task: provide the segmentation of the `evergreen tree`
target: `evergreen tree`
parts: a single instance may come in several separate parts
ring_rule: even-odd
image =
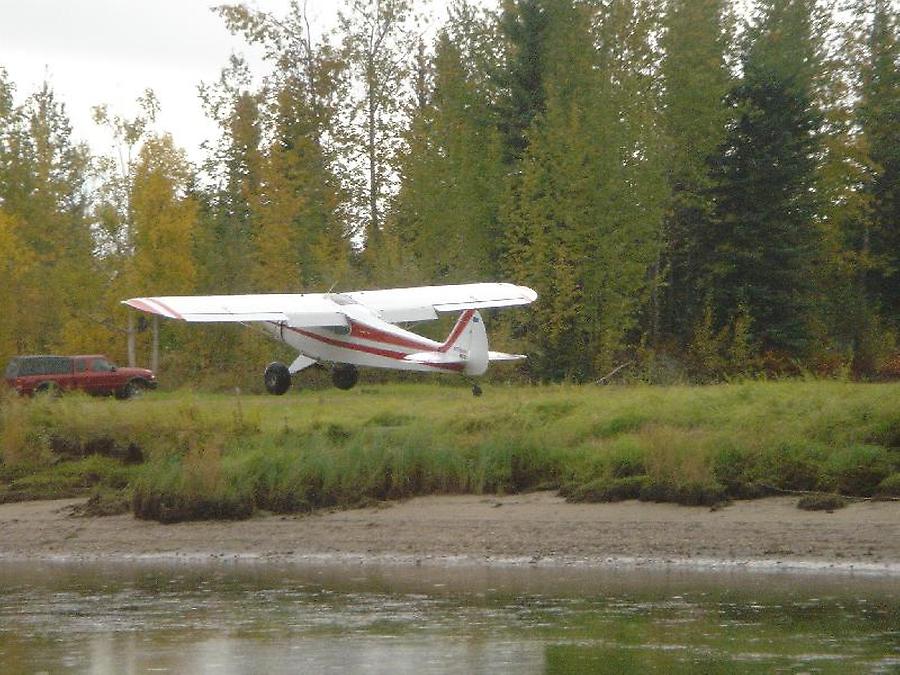
[[[504,47],[504,65],[497,71],[496,78],[501,94],[498,104],[499,127],[503,136],[505,159],[509,164],[521,158],[528,144],[527,133],[536,115],[543,113],[545,102],[545,43],[547,20],[544,0],[503,0],[499,26]]]
[[[789,355],[802,355],[813,340],[812,323],[817,290],[815,270],[821,243],[817,222],[816,173],[820,145],[817,133],[822,119],[814,106],[813,77],[818,64],[811,0],[764,0],[749,31],[742,58],[743,78],[728,97],[734,115],[727,137],[715,160],[715,213],[704,237],[709,256],[706,262],[707,284],[718,326],[732,323],[743,304],[752,324],[750,334],[766,349]]]
[[[898,38],[898,15],[889,0],[875,0],[867,47],[867,61],[864,65],[860,117],[873,174],[867,190],[871,200],[871,216],[865,244],[873,263],[867,282],[869,291],[891,325],[900,331],[900,42]]]
[[[668,159],[666,169],[669,197],[664,225],[662,257],[659,268],[660,299],[657,307],[650,307],[656,340],[674,339],[676,343],[683,343],[704,310],[702,295],[698,293],[698,262],[702,256],[699,238],[702,224],[709,220],[713,209],[709,160],[724,139],[727,111],[724,100],[731,82],[726,65],[726,46],[729,38],[726,0],[672,0],[666,10],[662,43],[664,54],[661,70],[664,87],[662,96],[664,132]]]
[[[229,65],[223,69],[218,83],[201,87],[201,98],[208,115],[219,125],[221,134],[203,167],[213,182],[208,199],[204,230],[199,240],[198,255],[201,268],[200,287],[219,293],[245,293],[253,291],[253,281],[254,235],[253,208],[259,195],[262,134],[259,106],[260,96],[250,90],[251,77],[245,62],[240,57],[232,56]]]
[[[394,205],[391,228],[396,234],[400,246],[412,253],[419,281],[426,283],[451,283],[493,278],[497,268],[496,220],[503,180],[500,140],[491,118],[488,102],[470,78],[465,64],[468,59],[445,30],[438,38],[434,63],[434,90],[414,119],[408,138],[408,149],[401,162],[402,187]]]
[[[655,124],[655,94],[647,63],[654,61],[649,39],[654,19],[649,3],[618,3],[601,11],[599,35],[592,35],[593,16],[587,6],[563,0],[545,1],[546,41],[543,55],[546,77],[545,113],[535,118],[521,170],[521,181],[507,203],[506,220],[510,240],[504,267],[511,278],[536,288],[541,298],[516,329],[528,336],[533,356],[528,367],[540,377],[582,379],[604,371],[619,357],[646,292],[648,266],[656,258],[663,189]]]

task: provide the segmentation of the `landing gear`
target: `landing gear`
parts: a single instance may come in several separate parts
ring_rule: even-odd
[[[332,380],[335,387],[342,390],[350,390],[358,381],[359,377],[359,373],[356,367],[348,364],[349,365],[336,365],[332,370]]]
[[[473,384],[472,387],[472,392],[473,396],[477,397],[481,396],[483,392],[482,391],[481,387],[477,384]]]
[[[264,382],[266,390],[271,394],[276,395],[282,395],[287,392],[291,385],[291,376],[287,366],[280,362],[272,362],[266,367],[264,375]]]

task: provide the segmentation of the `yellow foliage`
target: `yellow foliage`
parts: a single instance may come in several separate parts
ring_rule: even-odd
[[[19,351],[22,315],[27,314],[28,304],[24,302],[23,283],[34,264],[34,257],[19,236],[17,222],[0,208],[0,277],[2,281],[0,285],[0,365],[5,365],[6,360]]]

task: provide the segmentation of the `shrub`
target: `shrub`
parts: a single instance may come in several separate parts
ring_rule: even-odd
[[[642,486],[639,496],[640,501],[671,502],[688,506],[712,506],[727,500],[727,493],[724,486],[713,481],[690,481],[680,484],[664,481],[649,481]]]
[[[872,446],[855,446],[840,451],[832,455],[827,462],[826,469],[836,490],[842,494],[860,496],[871,496],[882,481],[891,474],[891,462],[887,451],[883,448]]]
[[[594,480],[582,485],[567,485],[564,496],[571,502],[616,502],[631,499],[637,499],[650,480],[646,475],[634,475],[625,477],[609,479],[603,478]]]
[[[829,511],[845,507],[847,502],[841,495],[821,493],[820,494],[804,495],[798,502],[797,507],[803,510],[815,511],[818,510],[825,510]]]
[[[876,497],[889,498],[895,498],[900,497],[900,472],[895,472],[883,479],[877,487],[874,493]]]

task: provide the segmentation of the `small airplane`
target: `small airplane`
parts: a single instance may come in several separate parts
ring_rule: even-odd
[[[294,348],[300,355],[288,366],[280,362],[269,363],[264,373],[264,383],[269,394],[282,395],[290,388],[292,375],[316,363],[331,364],[333,384],[340,389],[349,390],[358,382],[358,366],[414,371],[457,373],[467,377],[483,375],[491,361],[513,361],[527,358],[523,355],[490,351],[484,323],[478,310],[529,304],[538,298],[536,292],[527,287],[506,283],[476,283],[334,293],[171,296],[131,298],[122,303],[140,311],[190,322],[231,322],[260,325],[266,333]],[[437,319],[440,312],[462,312],[447,338],[442,344],[396,325]],[[479,396],[482,392],[477,383],[472,384],[473,395]]]

